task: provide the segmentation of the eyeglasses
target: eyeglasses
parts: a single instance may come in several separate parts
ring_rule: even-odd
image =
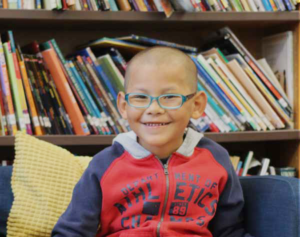
[[[125,99],[128,104],[132,107],[139,108],[147,108],[152,104],[153,100],[156,100],[161,108],[168,109],[177,109],[181,107],[185,102],[193,97],[196,93],[196,92],[192,94],[190,94],[185,96],[180,94],[164,94],[157,97],[155,97],[142,93],[129,93],[125,95]]]

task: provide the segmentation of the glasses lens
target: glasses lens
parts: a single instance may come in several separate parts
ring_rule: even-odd
[[[182,102],[182,97],[178,95],[174,95],[170,94],[168,95],[164,95],[159,98],[159,101],[161,105],[165,107],[170,108],[181,106]]]
[[[129,94],[128,100],[130,105],[137,107],[147,107],[149,105],[150,101],[150,97],[146,95],[140,94],[131,94],[130,96]]]

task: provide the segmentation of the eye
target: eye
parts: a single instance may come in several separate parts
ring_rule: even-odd
[[[145,95],[132,95],[131,98],[133,99],[146,100],[149,98]]]
[[[175,95],[166,95],[162,97],[165,101],[166,100],[176,99],[179,97]]]

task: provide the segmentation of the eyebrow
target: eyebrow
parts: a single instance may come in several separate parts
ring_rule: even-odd
[[[162,93],[165,93],[169,91],[173,91],[179,89],[175,87],[168,87],[170,88],[166,88],[162,90]],[[148,90],[144,88],[136,88],[135,90],[143,92],[147,94],[148,92]]]

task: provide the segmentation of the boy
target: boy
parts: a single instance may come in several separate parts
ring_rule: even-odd
[[[73,237],[79,236],[142,237],[162,236],[167,237],[193,237],[197,236],[206,237],[233,237],[250,236],[243,231],[242,224],[241,211],[243,207],[243,199],[241,187],[230,162],[227,151],[191,128],[187,128],[190,118],[198,119],[205,109],[206,99],[204,92],[197,92],[197,70],[192,60],[186,55],[178,50],[162,47],[154,47],[137,54],[130,62],[127,69],[125,79],[125,94],[121,91],[118,96],[118,108],[123,118],[127,119],[132,130],[128,133],[120,134],[115,138],[112,146],[102,151],[95,156],[75,188],[71,203],[54,228],[52,235],[56,237],[62,236]]]

